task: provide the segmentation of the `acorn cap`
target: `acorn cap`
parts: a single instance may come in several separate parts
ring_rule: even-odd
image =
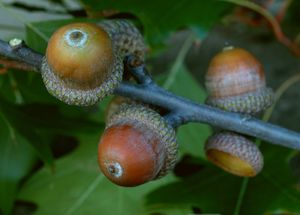
[[[125,104],[130,104],[134,103],[134,100],[132,100],[126,97],[119,96],[115,96],[109,103],[106,108],[105,113],[105,123],[107,123],[113,114],[117,112],[121,105]]]
[[[121,105],[128,104],[139,104],[144,106],[150,108],[161,115],[164,115],[168,113],[168,111],[167,110],[160,107],[149,104],[143,103],[139,101],[135,100],[125,97],[119,96],[115,96],[109,103],[105,111],[105,122],[107,123],[111,116],[118,111]]]
[[[226,47],[211,60],[205,79],[205,83],[208,93],[207,104],[232,112],[249,113],[256,113],[265,109],[271,105],[273,101],[273,91],[269,88],[266,87],[264,71],[260,62],[251,54],[247,51],[240,48]]]
[[[52,71],[48,65],[47,61],[44,57],[42,65],[42,77],[45,85],[49,93],[57,98],[62,101],[70,105],[86,106],[90,106],[105,98],[107,96],[112,94],[114,90],[119,84],[122,80],[122,73],[123,65],[121,59],[117,56],[114,57],[119,60],[116,60],[114,64],[113,69],[110,75],[101,85],[96,87],[93,89],[85,89],[85,90],[70,88]]]
[[[176,141],[176,137],[175,130],[156,112],[149,108],[139,104],[122,104],[117,112],[110,117],[107,123],[106,130],[109,132],[111,128],[117,129],[121,129],[123,134],[127,128],[123,126],[129,126],[133,128],[134,132],[143,134],[143,137],[149,140],[147,144],[155,144],[146,148],[151,148],[154,152],[156,164],[152,174],[154,174],[146,180],[154,180],[165,176],[169,171],[173,169],[176,163],[177,157],[178,145]],[[101,148],[104,141],[101,138],[101,142],[99,145],[99,160],[100,166],[106,163],[109,165],[100,167],[105,175],[111,180],[119,185],[128,186],[135,186],[139,184],[131,184],[131,181],[121,181],[120,177],[111,174],[108,170],[112,167],[122,171],[117,171],[118,173],[123,172],[124,168],[119,160],[124,160],[132,162],[134,154],[124,155],[124,153],[119,153],[121,145],[117,146],[116,142],[114,146],[110,146],[110,152],[105,152],[109,154],[109,158],[101,157],[104,152],[101,152]],[[141,139],[138,134],[135,137],[129,136],[130,140],[123,141],[127,148],[132,148],[129,146],[136,138]],[[140,147],[144,149],[146,147],[137,145],[133,148],[136,150]],[[133,162],[144,162],[137,158]],[[107,138],[106,132],[102,137]],[[142,150],[143,151],[137,154],[144,153],[145,150]],[[130,156],[131,159],[127,158],[126,156]],[[118,149],[118,153],[114,151]],[[144,155],[145,159],[148,156]],[[156,138],[158,142],[155,142]],[[146,153],[150,155],[150,152]]]
[[[147,49],[143,37],[137,28],[130,22],[126,20],[104,20],[97,24],[100,26],[110,35],[118,51],[122,56],[123,57],[127,55],[133,55],[139,59],[140,61],[144,61],[146,50]]]
[[[253,114],[261,112],[261,111],[266,109],[272,105],[274,100],[274,94],[272,89],[270,88],[263,88],[261,89],[260,89],[255,92],[246,93],[242,95],[226,97],[224,98],[220,98],[208,97],[206,100],[206,104],[228,111],[232,112],[243,113]]]
[[[252,177],[258,174],[262,170],[263,166],[263,157],[259,149],[254,143],[243,136],[232,132],[224,131],[225,132],[218,133],[209,138],[206,143],[205,148],[206,155],[208,159],[213,163],[226,171],[231,173],[235,175],[246,177]]]

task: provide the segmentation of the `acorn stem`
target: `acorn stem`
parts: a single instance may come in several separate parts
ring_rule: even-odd
[[[171,111],[171,113],[167,118],[172,121],[172,117],[174,120],[173,126],[178,126],[190,122],[196,122],[205,123],[228,130],[256,137],[271,143],[284,146],[286,147],[300,150],[300,133],[295,132],[279,126],[256,119],[252,117],[240,114],[228,112],[202,104],[198,104],[185,98],[172,94],[172,93],[161,88],[154,83],[148,84],[131,84],[122,82],[114,92],[116,94],[122,96],[131,98],[162,107]],[[0,58],[24,63],[38,71],[42,63],[43,55],[42,55],[27,47],[23,44],[15,50],[7,43],[0,40]],[[177,118],[181,120],[176,121]],[[145,75],[147,73],[141,73]]]
[[[164,116],[165,119],[168,123],[170,125],[174,128],[180,127],[182,125],[187,123],[185,117],[181,117],[185,114],[183,114],[179,112],[172,112]]]
[[[234,49],[234,46],[225,46],[223,49],[223,51],[226,51]]]
[[[155,84],[150,74],[145,67],[145,64],[136,57],[132,55],[128,55],[130,56],[126,56],[124,60],[124,63],[128,70],[134,77],[139,84],[148,85]]]

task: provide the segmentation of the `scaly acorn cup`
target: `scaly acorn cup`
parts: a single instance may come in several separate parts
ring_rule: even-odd
[[[226,171],[238,176],[248,177],[252,177],[258,174],[262,170],[263,166],[263,157],[259,149],[254,143],[243,136],[232,132],[225,131],[216,134],[209,138],[206,143],[205,148],[206,155],[208,159],[213,163]]]
[[[108,95],[112,94],[113,90],[117,87],[122,80],[123,68],[123,59],[126,54],[132,54],[142,58],[144,57],[145,47],[142,37],[136,28],[131,24],[125,21],[106,21],[99,25],[88,23],[75,23],[64,26],[56,31],[51,37],[48,43],[46,54],[41,67],[42,78],[49,93],[65,103],[72,105],[87,106],[92,105],[101,100]],[[128,50],[127,43],[134,45]],[[140,40],[137,42],[132,42],[132,40]]]
[[[117,49],[117,50],[123,57],[127,55],[133,55],[138,59],[141,61],[144,61],[146,50],[148,48],[146,48],[144,40],[138,29],[130,22],[123,20],[105,20],[98,23],[98,25],[104,29],[109,34]]]
[[[211,61],[205,78],[205,84],[208,92],[208,96],[206,103],[210,105],[227,111],[254,114],[260,112],[270,106],[273,101],[273,92],[271,88],[266,87],[265,75],[261,63],[251,54],[247,51],[241,48],[225,47],[222,51],[215,56]]]
[[[130,99],[126,97],[119,96],[115,96],[110,102],[106,108],[105,113],[105,123],[107,123],[110,119],[113,114],[117,112],[122,105],[127,104],[136,104],[138,103],[134,100]]]
[[[149,108],[139,104],[124,104],[111,116],[108,122],[99,144],[98,153],[98,162],[101,170],[108,179],[117,184],[123,186],[136,186],[165,176],[168,172],[174,168],[177,158],[178,145],[176,141],[176,135],[174,129],[156,112]]]
[[[168,111],[167,110],[160,107],[149,104],[142,103],[142,102],[125,97],[119,96],[115,96],[109,103],[105,111],[105,122],[107,123],[113,114],[118,111],[118,110],[122,105],[127,104],[135,104],[135,105],[139,104],[147,107],[150,108],[155,111],[161,115],[164,115],[168,113]]]

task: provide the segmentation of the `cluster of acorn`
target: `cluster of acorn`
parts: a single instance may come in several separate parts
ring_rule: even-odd
[[[65,26],[57,30],[52,36],[49,41],[46,53],[41,69],[43,80],[49,93],[68,104],[86,106],[94,104],[113,92],[122,80],[123,72],[123,60],[126,55],[133,55],[137,58],[143,60],[145,51],[144,41],[138,30],[130,22],[120,21],[105,21],[98,24],[76,23]],[[156,109],[145,104],[124,98],[116,97],[108,107],[106,118],[106,128],[100,140],[98,152],[98,159],[101,170],[110,180],[119,185],[126,186],[134,186],[142,184],[148,181],[160,178],[173,169],[176,163],[178,147],[176,140],[176,134],[175,130]],[[272,90],[266,87],[264,73],[261,65],[251,54],[244,50],[227,47],[212,60],[206,76],[206,86],[209,94],[207,104],[229,111],[251,114],[257,113],[268,107],[272,100]],[[207,142],[205,148],[208,159],[217,165],[234,174],[242,176],[254,176],[260,171],[263,165],[263,158],[255,144],[241,135],[225,131],[212,136]]]
[[[273,103],[273,91],[266,86],[265,76],[263,68],[260,62],[252,55],[244,49],[229,47],[225,47],[222,52],[216,55],[211,61],[206,76],[206,87],[209,95],[206,101],[207,104],[227,111],[248,114],[256,114],[268,108]],[[249,139],[239,134],[226,131],[217,133],[209,138],[205,146],[206,155],[209,160],[218,166],[233,174],[247,177],[254,176],[260,172],[263,167],[263,157],[257,146]]]

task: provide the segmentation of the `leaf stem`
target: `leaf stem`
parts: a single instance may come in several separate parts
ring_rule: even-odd
[[[195,39],[195,35],[194,34],[190,34],[183,44],[179,53],[177,57],[176,58],[175,62],[172,67],[168,78],[163,85],[164,90],[165,89],[169,89],[172,84],[175,80],[176,76],[179,71],[182,64],[189,50]]]
[[[270,118],[274,110],[276,105],[284,93],[291,87],[298,82],[300,82],[300,74],[297,74],[291,77],[280,85],[280,87],[276,90],[275,95],[275,99],[274,103],[265,113],[263,117],[263,121],[268,121]]]
[[[80,198],[76,201],[75,202],[73,206],[64,214],[69,215],[70,215],[74,213],[85,201],[94,190],[95,192],[95,189],[99,184],[104,177],[103,175],[98,175],[95,179],[88,187],[80,196]]]
[[[240,191],[238,197],[237,203],[233,213],[234,215],[238,215],[240,211],[242,204],[243,199],[246,192],[247,187],[249,180],[249,178],[244,178],[242,181],[242,183]]]

